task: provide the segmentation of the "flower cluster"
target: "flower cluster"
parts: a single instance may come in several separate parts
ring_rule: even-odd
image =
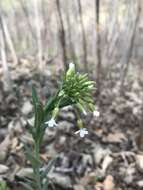
[[[72,63],[70,63],[69,68],[66,74],[65,74],[63,78],[63,82],[61,87],[61,91],[59,92],[59,96],[62,97],[69,97],[72,101],[73,102],[79,106],[81,110],[81,107],[87,107],[90,109],[92,109],[92,107],[94,104],[93,98],[92,97],[92,93],[95,88],[95,86],[94,88],[95,83],[94,81],[90,81],[87,74],[81,74],[77,72],[76,73],[75,65]]]
[[[87,115],[88,110],[89,111],[93,112],[93,115],[97,117],[99,117],[100,113],[96,110],[94,103],[93,96],[92,98],[92,93],[95,88],[95,82],[88,79],[88,75],[86,74],[81,74],[77,72],[76,71],[75,66],[73,63],[69,63],[69,68],[65,74],[64,74],[62,83],[59,91],[57,95],[57,100],[56,107],[52,113],[52,118],[48,121],[44,123],[51,127],[57,126],[57,124],[55,120],[59,110],[60,104],[62,102],[65,100],[67,100],[71,102],[78,112],[82,112],[85,115]],[[76,132],[76,134],[80,133],[80,137],[83,137],[88,134],[88,133],[87,129],[80,125],[79,127],[79,131]]]

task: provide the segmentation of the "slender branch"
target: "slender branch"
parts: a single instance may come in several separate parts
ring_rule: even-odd
[[[101,61],[101,45],[100,32],[100,28],[99,30],[100,24],[100,0],[95,0],[95,6],[96,20],[96,24],[95,22],[97,36],[96,40],[97,39],[96,43],[97,49],[96,47],[97,61],[97,85],[98,93],[100,93],[101,81],[101,72],[102,68]]]
[[[11,52],[14,63],[17,64],[18,62],[18,60],[14,46],[9,32],[7,24],[3,15],[1,13],[1,23],[3,27],[4,33],[6,38],[7,44]]]
[[[2,22],[1,15],[0,17],[0,27],[1,25],[0,29],[1,27],[0,32],[0,41],[1,43],[0,48],[1,54],[2,64],[4,76],[4,88],[6,91],[10,91],[12,90],[11,86],[12,87],[11,83],[11,79],[9,70],[7,62],[6,51],[6,47],[5,36],[3,27]]]

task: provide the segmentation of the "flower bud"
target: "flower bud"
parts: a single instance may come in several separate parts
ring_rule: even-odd
[[[57,116],[59,112],[59,108],[57,107],[53,110],[52,117],[55,118],[57,117],[55,116]]]
[[[69,66],[69,68],[66,74],[67,77],[70,76],[75,73],[75,65],[72,63],[70,63]]]
[[[79,129],[83,128],[83,123],[81,119],[78,119],[77,124],[77,125]]]
[[[90,109],[93,113],[95,110],[96,109],[94,104],[90,103],[89,106]]]
[[[61,90],[58,95],[60,97],[64,95],[64,91],[62,90]]]
[[[85,110],[81,104],[79,103],[76,104],[76,105],[79,110],[83,113],[85,114],[86,111]]]

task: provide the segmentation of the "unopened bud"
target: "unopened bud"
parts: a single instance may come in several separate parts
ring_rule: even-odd
[[[75,74],[75,65],[72,63],[70,63],[69,66],[69,68],[66,74],[66,76],[69,76],[73,74],[74,72]]]
[[[59,108],[57,107],[53,110],[52,117],[55,118],[57,117],[55,116],[57,116],[59,112]]]
[[[77,122],[77,124],[79,129],[83,128],[83,123],[81,119],[80,118]]]

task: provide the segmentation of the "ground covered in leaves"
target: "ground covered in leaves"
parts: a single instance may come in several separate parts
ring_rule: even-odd
[[[41,149],[41,159],[45,168],[51,158],[58,157],[56,162],[49,174],[51,190],[128,190],[143,189],[143,86],[139,81],[135,81],[126,87],[126,90],[121,94],[118,86],[111,89],[107,82],[104,86],[100,95],[95,101],[101,114],[97,119],[90,114],[85,118],[83,118],[89,133],[85,138],[81,138],[73,132],[77,131],[76,122],[76,115],[71,107],[64,108],[60,113],[58,120],[58,127],[53,129],[47,129]],[[26,160],[23,151],[23,142],[30,146],[33,142],[31,136],[27,133],[28,122],[33,122],[33,108],[31,102],[31,83],[35,84],[42,101],[50,97],[57,89],[59,76],[55,76],[48,70],[41,75],[37,74],[34,70],[29,70],[29,68],[22,69],[17,67],[12,70],[13,82],[13,93],[7,93],[3,91],[2,83],[0,83],[1,88],[0,95],[0,179],[4,179],[7,183],[11,190],[22,190],[18,182],[31,175],[31,168],[29,164]]]

